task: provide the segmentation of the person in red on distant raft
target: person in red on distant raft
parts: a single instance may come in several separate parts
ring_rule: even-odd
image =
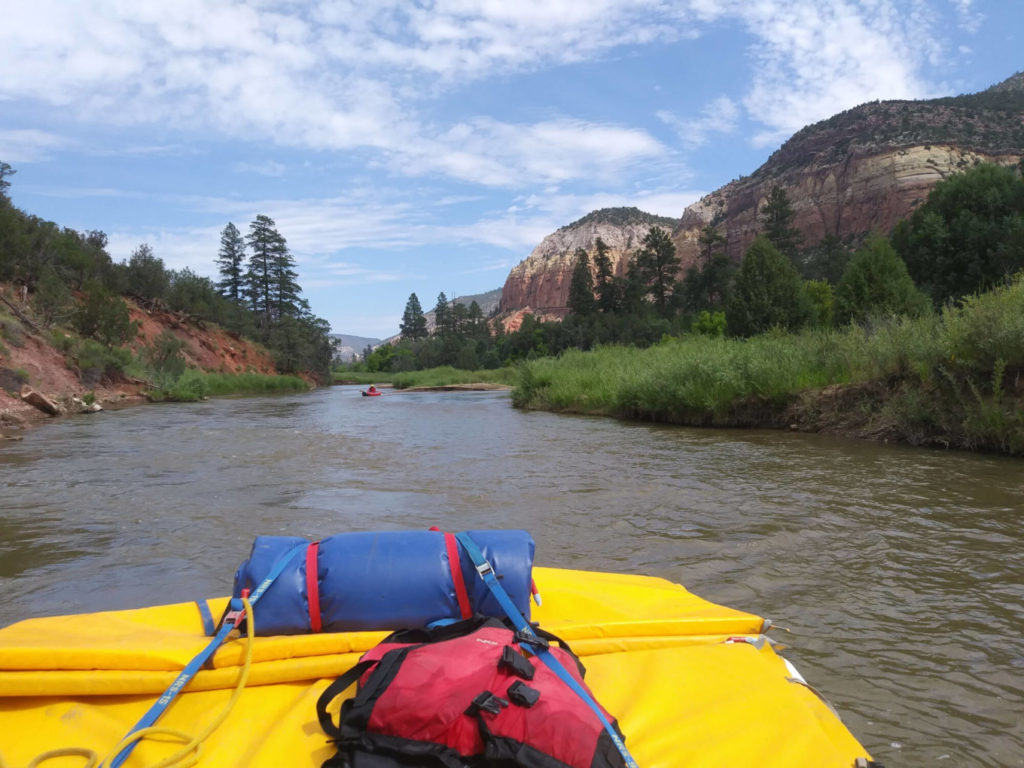
[[[374,385],[370,385],[368,392],[372,393],[376,393],[377,391]]]

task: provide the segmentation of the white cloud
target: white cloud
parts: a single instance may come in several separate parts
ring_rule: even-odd
[[[776,143],[808,124],[875,98],[916,98],[928,95],[928,86],[918,74],[922,66],[938,54],[938,45],[932,36],[933,19],[926,5],[916,0],[898,6],[889,0],[758,0],[728,6],[759,40],[751,50],[754,69],[753,85],[742,101],[752,119],[763,122],[768,128],[753,138],[759,147]]]
[[[721,95],[703,108],[699,118],[681,118],[668,111],[660,111],[656,114],[660,120],[674,129],[685,147],[692,149],[705,145],[713,133],[731,133],[736,130],[740,114],[739,108],[729,96]]]
[[[65,138],[46,131],[31,129],[17,129],[13,130],[0,130],[0,159],[11,164],[40,162],[49,158],[53,152],[71,146],[72,142]]]

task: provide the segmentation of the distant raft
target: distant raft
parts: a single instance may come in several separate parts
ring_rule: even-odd
[[[757,616],[709,603],[680,586],[658,578],[537,567],[532,573],[544,604],[534,608],[532,619],[567,641],[586,667],[586,681],[601,704],[617,718],[631,753],[642,768],[739,766],[849,768],[872,765],[866,752],[831,709],[775,650],[764,633],[770,623]],[[107,756],[209,639],[196,602],[130,610],[26,620],[0,630],[0,763],[20,768],[47,751],[62,749],[88,750]],[[266,636],[229,638],[168,708],[160,725],[191,734],[202,732],[235,695],[243,668],[249,678],[226,718],[202,743],[197,765],[210,767],[277,768],[282,765],[317,768],[336,751],[317,723],[316,702],[323,691],[387,634],[366,631]],[[155,765],[181,745],[167,738],[143,740],[123,764],[127,768]],[[216,617],[226,608],[227,597],[205,601]],[[59,765],[81,765],[81,758],[61,758]]]

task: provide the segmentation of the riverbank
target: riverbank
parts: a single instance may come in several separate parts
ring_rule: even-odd
[[[540,359],[523,364],[512,399],[516,407],[698,426],[784,428],[930,446],[1024,455],[1024,278],[1018,277],[1012,284],[967,300],[964,305],[920,318],[893,318],[835,331],[814,331],[797,334],[772,333],[744,340],[694,336],[669,339],[651,348],[607,347],[588,352],[569,351],[556,359]]]
[[[141,307],[130,299],[123,300],[136,331],[132,343],[122,348],[107,348],[92,340],[84,340],[58,328],[45,329],[34,316],[32,304],[11,286],[0,285],[0,434],[14,434],[28,426],[63,415],[136,405],[157,401],[192,401],[207,397],[234,394],[261,394],[309,389],[311,383],[297,376],[278,376],[271,355],[264,347],[210,323],[203,323],[180,312]],[[157,365],[155,351],[167,345],[172,340],[175,352]],[[168,362],[181,366],[174,371]]]

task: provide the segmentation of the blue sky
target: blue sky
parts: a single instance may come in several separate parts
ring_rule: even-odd
[[[10,195],[21,209],[76,229],[101,229],[109,235],[111,257],[120,262],[145,241],[168,266],[215,277],[220,232],[230,220],[244,232],[258,213],[273,217],[296,258],[303,295],[336,332],[381,337],[395,333],[407,298],[414,290],[428,310],[442,290],[450,297],[495,289],[545,235],[596,208],[626,204],[675,218],[698,197],[759,166],[782,141],[805,124],[872,99],[928,97],[978,91],[1024,68],[1024,3],[1018,0],[457,0],[451,2],[232,0],[0,0],[0,159],[17,169]]]

